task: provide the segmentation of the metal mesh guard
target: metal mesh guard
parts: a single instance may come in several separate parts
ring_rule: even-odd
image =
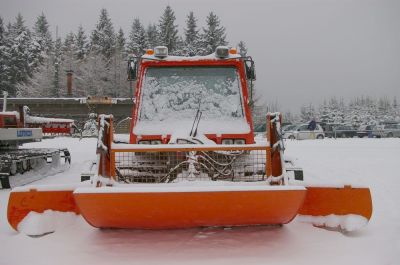
[[[172,149],[161,149],[154,151],[152,149],[130,150],[124,150],[114,151],[115,157],[115,174],[118,181],[125,183],[166,183],[188,181],[216,181],[220,180],[229,181],[243,181],[248,182],[261,181],[266,179],[266,150],[259,149],[253,150],[249,150],[249,148],[225,148],[222,150],[208,150],[204,148],[194,148]]]

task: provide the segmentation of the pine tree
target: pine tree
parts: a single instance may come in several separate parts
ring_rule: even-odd
[[[178,26],[174,24],[176,19],[174,13],[174,12],[170,6],[169,5],[165,8],[164,12],[159,21],[159,22],[160,44],[166,46],[171,54],[175,51],[177,45],[178,37],[178,30],[177,28]]]
[[[51,34],[49,30],[49,24],[43,12],[40,16],[38,16],[34,26],[33,37],[33,41],[36,46],[37,44],[37,47],[35,53],[37,58],[38,64],[42,64],[44,60],[49,54],[52,49],[52,39]]]
[[[143,26],[138,18],[135,18],[132,25],[131,30],[129,37],[128,49],[129,53],[133,53],[137,56],[139,56],[143,55],[148,47],[147,39],[146,36],[146,32]]]
[[[213,53],[218,46],[222,46],[227,45],[225,29],[223,26],[220,26],[220,21],[218,17],[212,12],[210,12],[206,19],[207,28],[203,28],[202,41],[202,45],[204,49],[203,53],[205,54],[209,54]]]
[[[125,54],[126,52],[126,41],[124,33],[122,29],[123,28],[120,28],[117,34],[116,41],[116,51]]]
[[[83,60],[86,56],[88,52],[88,43],[87,38],[84,31],[82,26],[80,25],[77,33],[75,36],[75,55],[76,59],[81,60]]]
[[[186,28],[184,29],[185,37],[185,47],[189,56],[194,56],[198,54],[200,50],[199,43],[200,40],[199,31],[197,28],[197,20],[194,15],[195,14],[191,11],[187,17],[186,24]]]
[[[17,97],[58,97],[64,95],[66,83],[63,77],[65,77],[65,64],[62,63],[62,56],[63,50],[67,50],[62,44],[61,38],[57,38],[55,42],[54,46],[52,50],[49,54],[44,60],[42,64],[37,67],[30,78],[25,81],[27,82],[19,83],[17,86]]]
[[[0,17],[0,45],[5,45],[4,44],[5,34],[5,30],[2,17]],[[3,46],[0,46],[1,47]]]
[[[0,16],[0,91],[2,91],[6,89],[8,79],[6,69],[8,66],[7,62],[8,58],[5,44],[6,34],[3,22],[3,20]]]
[[[87,79],[86,72],[83,71],[89,51],[89,46],[86,35],[81,25],[80,25],[76,34],[74,34],[73,56],[71,60],[72,64],[70,65],[67,64],[67,68],[65,70],[73,70],[73,88],[72,92],[73,96],[80,97],[87,96]]]
[[[62,58],[62,42],[61,38],[57,38],[55,42],[53,58],[54,70],[53,85],[51,93],[51,96],[55,97],[59,97],[61,94],[61,86],[60,84],[61,78],[62,72],[61,74],[62,66],[61,68]]]
[[[172,52],[172,55],[181,56],[186,56],[190,55],[188,53],[187,47],[186,47],[184,39],[180,36],[179,36],[176,42],[176,47],[174,52]]]
[[[300,116],[302,122],[309,122],[311,119],[316,118],[316,115],[314,107],[310,102],[310,104],[306,106],[304,105],[301,107],[301,111]]]
[[[246,57],[247,55],[248,50],[247,49],[246,45],[244,41],[240,41],[238,44],[239,53],[242,57]]]
[[[7,28],[7,32],[5,42],[5,54],[7,54],[7,68],[4,74],[7,76],[7,82],[3,82],[3,88],[8,92],[10,96],[16,96],[16,87],[18,83],[25,83],[30,76],[32,72],[31,66],[34,60],[34,56],[31,52],[32,44],[31,33],[26,27],[22,16],[18,13],[16,20],[13,24],[9,24]]]
[[[113,87],[112,96],[115,97],[126,96],[128,91],[127,86],[129,85],[126,81],[126,62],[127,54],[125,45],[126,41],[123,30],[121,28],[118,32],[116,42],[116,51],[114,57],[114,61],[112,67],[112,72],[114,73],[113,80]]]
[[[72,70],[72,71],[76,68],[75,61],[76,63],[75,56],[75,48],[76,50],[75,41],[75,37],[74,33],[70,32],[70,33],[66,35],[62,48],[63,59],[62,57],[62,59],[64,63],[67,70]]]
[[[157,27],[155,24],[149,24],[146,30],[146,36],[148,44],[148,48],[153,49],[157,46],[160,45],[159,34]]]
[[[64,40],[64,42],[62,48],[64,55],[70,55],[67,53],[71,53],[71,55],[73,55],[75,48],[75,35],[71,32],[67,34]]]
[[[101,9],[99,21],[96,26],[95,30],[93,30],[91,38],[91,50],[96,53],[104,56],[106,60],[110,60],[115,50],[115,35],[113,26],[111,20],[108,15],[107,9]]]

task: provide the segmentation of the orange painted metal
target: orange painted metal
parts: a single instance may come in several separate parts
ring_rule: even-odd
[[[185,228],[207,226],[226,226],[284,224],[290,222],[296,215],[303,202],[307,190],[297,190],[240,191],[221,191],[183,192],[142,192],[85,193],[75,192],[74,197],[82,215],[88,223],[95,227],[104,228],[164,229]]]
[[[233,146],[225,145],[216,145],[208,146],[188,144],[183,145],[179,145],[179,147],[175,147],[175,145],[162,145],[152,146],[152,148],[148,148],[144,145],[130,144],[123,144],[124,147],[130,147],[128,148],[120,148],[116,147],[110,150],[113,152],[179,152],[202,151],[242,151],[265,150],[270,150],[270,147],[265,145],[253,145],[255,146],[247,145],[231,145]]]
[[[25,217],[29,212],[33,211],[38,213],[42,213],[46,210],[51,210],[65,212],[74,212],[77,214],[80,212],[76,205],[73,196],[73,190],[53,191],[43,191],[32,190],[28,191],[23,191],[11,192],[8,205],[8,210],[7,215],[9,224],[16,230],[17,230],[19,224]]]
[[[363,216],[369,220],[372,214],[372,201],[370,191],[368,188],[354,188],[346,186],[344,188],[322,187],[307,187],[307,194],[303,205],[300,209],[299,214],[315,216],[326,216],[331,214],[340,215],[354,214]]]
[[[277,134],[277,130],[274,123],[270,121],[275,118],[275,114],[269,113],[267,115],[266,125],[267,132],[266,130],[267,138],[267,139],[271,147],[280,140],[279,139]],[[282,175],[282,171],[281,158],[280,150],[276,149],[274,150],[271,148],[271,159],[269,160],[271,164],[271,172],[272,176],[280,176]],[[279,118],[280,122],[282,122],[282,116],[280,113]]]
[[[98,147],[95,153],[100,154],[99,168],[98,175],[105,177],[110,177],[110,178],[115,176],[115,166],[114,162],[115,160],[112,153],[110,152],[110,148],[111,144],[113,141],[113,120],[112,116],[110,116],[106,118],[105,119],[106,122],[103,128],[103,136],[101,140],[103,144],[107,147],[107,150]]]

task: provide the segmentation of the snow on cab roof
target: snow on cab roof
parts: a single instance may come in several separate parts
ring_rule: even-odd
[[[154,55],[155,54],[151,55],[146,54],[141,57],[143,59],[149,60],[164,61],[194,61],[209,60],[213,60],[217,61],[231,59],[238,59],[243,57],[239,54],[229,54],[229,56],[225,58],[220,58],[215,55],[215,53],[213,53],[208,55],[202,56],[190,56],[192,57],[184,56],[174,56],[158,57]]]

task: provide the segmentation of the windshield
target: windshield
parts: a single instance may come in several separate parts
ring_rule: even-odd
[[[198,110],[202,111],[202,120],[230,120],[243,119],[244,114],[242,104],[242,99],[239,80],[237,70],[233,67],[149,67],[146,72],[143,84],[141,103],[141,107],[139,117],[139,121],[164,121],[169,119],[180,120],[193,120]]]

